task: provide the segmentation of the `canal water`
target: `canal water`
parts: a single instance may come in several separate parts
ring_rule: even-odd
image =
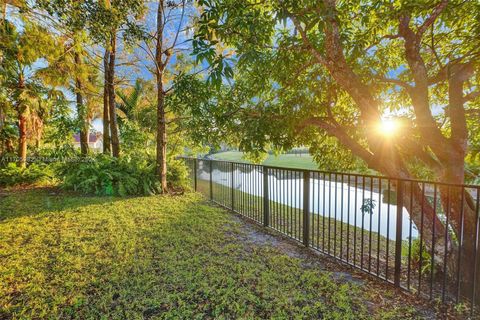
[[[356,188],[352,181],[348,183],[333,179],[329,181],[321,176],[310,176],[310,212],[326,217],[335,218],[339,221],[370,231],[376,232],[392,240],[396,239],[396,218],[397,206],[386,201],[384,192],[380,193],[377,187],[370,188],[369,179],[365,184],[365,189],[363,183],[358,183]],[[279,170],[269,174],[269,199],[285,205],[300,209],[303,208],[303,180],[300,173],[286,173]],[[257,169],[241,170],[237,168],[234,172],[234,188],[245,193],[261,197],[263,196],[263,173]],[[410,235],[412,239],[419,237],[417,228],[409,216],[408,212],[404,207],[402,215],[402,239],[407,241]],[[212,174],[213,182],[231,188],[231,173],[213,169]],[[199,169],[198,178],[204,180],[210,180],[210,173],[206,170]]]

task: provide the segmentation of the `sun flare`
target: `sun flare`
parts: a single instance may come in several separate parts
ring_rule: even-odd
[[[399,126],[398,127],[398,122],[392,119],[384,119],[379,125],[379,133],[387,137],[390,137],[394,135],[398,132]]]

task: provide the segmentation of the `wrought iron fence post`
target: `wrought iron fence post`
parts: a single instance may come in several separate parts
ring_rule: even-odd
[[[211,160],[209,160],[210,176],[209,187],[210,185],[210,199],[213,200],[213,178],[212,180],[213,172],[213,161]]]
[[[303,244],[308,247],[309,245],[309,227],[310,223],[309,218],[309,213],[310,191],[310,176],[309,171],[303,171]]]
[[[263,167],[263,196],[264,200],[263,207],[263,225],[266,227],[270,226],[269,225],[269,198],[268,177],[268,169],[267,167]]]
[[[195,158],[194,160],[193,158],[194,166],[193,172],[194,176],[194,190],[197,191],[197,159]]]
[[[394,285],[400,288],[401,265],[402,243],[402,235],[403,213],[403,206],[404,186],[403,181],[397,179],[397,186],[396,203],[397,207],[396,216],[396,233],[395,256],[395,260],[394,281]]]
[[[234,164],[235,163],[231,162],[231,210],[234,211],[234,178]]]

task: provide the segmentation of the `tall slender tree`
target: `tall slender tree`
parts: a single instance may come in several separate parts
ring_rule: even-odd
[[[157,11],[157,28],[156,37],[155,66],[155,73],[157,88],[157,149],[156,164],[157,172],[161,185],[162,191],[166,193],[167,187],[167,181],[166,177],[167,171],[167,166],[166,162],[167,152],[166,148],[167,142],[166,122],[165,105],[165,94],[163,85],[164,77],[164,72],[167,61],[163,62],[164,56],[164,50],[163,46],[164,40],[164,19],[165,3],[163,0],[159,0]]]
[[[138,27],[135,23],[139,18],[143,16],[145,8],[143,1],[139,0],[105,0],[107,1],[91,3],[89,9],[90,31],[94,38],[100,41],[104,44],[105,51],[104,58],[104,153],[110,153],[110,147],[113,156],[120,157],[120,143],[115,103],[116,96],[115,91],[116,80],[115,76],[117,53],[118,49],[117,40],[119,34],[137,33]]]
[[[167,155],[168,112],[166,104],[166,98],[168,94],[172,92],[172,82],[175,77],[174,67],[170,63],[173,55],[177,62],[182,50],[178,42],[184,42],[185,39],[181,39],[181,33],[188,29],[188,26],[191,15],[191,8],[185,0],[179,1],[169,1],[159,0],[156,12],[156,29],[146,37],[145,45],[143,49],[153,61],[153,73],[155,77],[157,93],[156,106],[157,111],[156,152],[156,170],[161,186],[162,192],[167,192]]]
[[[116,96],[115,91],[115,71],[116,51],[117,53],[116,44],[116,40],[117,34],[116,30],[110,31],[108,46],[105,55],[107,59],[105,74],[107,93],[108,122],[110,129],[110,140],[112,151],[114,157],[120,157],[120,145],[118,129],[117,118],[115,107],[115,100]]]
[[[109,80],[107,76],[108,73],[106,71],[109,67],[109,52],[105,49],[103,60],[104,77],[103,96],[103,153],[109,155],[111,154],[110,124],[109,100],[109,86],[107,85]]]

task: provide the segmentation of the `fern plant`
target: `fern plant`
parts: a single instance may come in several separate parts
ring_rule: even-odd
[[[8,163],[5,168],[0,168],[0,187],[14,186],[21,185],[41,185],[50,184],[55,182],[55,175],[53,171],[51,166],[44,164],[31,164],[25,168],[23,168],[14,163]]]
[[[138,157],[124,157],[119,159],[112,157],[103,155],[87,158],[85,162],[63,164],[59,170],[59,174],[63,179],[63,188],[70,189],[86,194],[127,196],[130,195],[149,195],[158,193],[159,190],[155,173],[154,162],[150,162],[145,159]]]

